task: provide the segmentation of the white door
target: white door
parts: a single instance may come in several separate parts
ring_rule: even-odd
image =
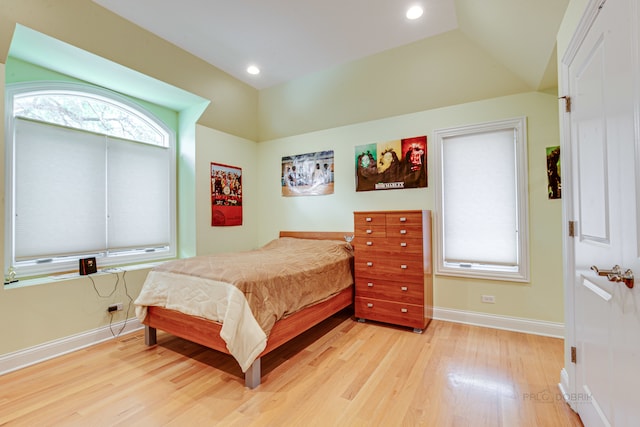
[[[571,134],[569,145],[571,156],[571,203],[576,226],[573,248],[575,269],[573,273],[575,342],[576,348],[575,395],[570,397],[585,426],[640,426],[640,277],[631,287],[631,270],[640,276],[638,225],[638,177],[640,115],[638,111],[640,76],[638,72],[638,0],[605,0],[569,64],[569,82]],[[598,274],[591,266],[610,271],[617,264],[621,270],[610,277]]]

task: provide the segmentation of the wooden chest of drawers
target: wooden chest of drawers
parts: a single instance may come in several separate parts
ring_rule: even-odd
[[[421,332],[431,320],[433,311],[431,249],[431,211],[390,211],[354,212],[354,223],[355,237],[353,243],[355,250],[355,316],[362,321],[367,319],[411,327],[417,332]]]

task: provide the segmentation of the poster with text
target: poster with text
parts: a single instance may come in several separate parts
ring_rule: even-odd
[[[407,138],[378,143],[374,143],[355,147],[356,165],[356,191],[367,191],[427,187],[427,137],[422,135],[417,137]]]
[[[334,193],[334,154],[333,150],[325,151],[282,157],[282,168],[281,183],[283,196],[310,196],[332,194]]]
[[[241,168],[211,162],[211,205],[212,213],[211,226],[231,226],[242,225],[242,172]]]

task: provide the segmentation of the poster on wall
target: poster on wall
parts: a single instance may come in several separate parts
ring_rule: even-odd
[[[561,199],[561,171],[560,150],[560,146],[546,147],[547,166],[548,188],[548,195],[549,199]]]
[[[356,165],[356,191],[365,191],[427,187],[427,136],[419,136],[384,142],[368,144],[355,147]]]
[[[231,226],[242,225],[242,172],[241,168],[211,162],[211,207],[212,211],[211,220],[211,226]]]
[[[281,177],[282,195],[287,197],[294,196],[310,196],[332,194],[334,193],[334,154],[333,150],[319,152],[288,156],[282,158],[282,173]]]

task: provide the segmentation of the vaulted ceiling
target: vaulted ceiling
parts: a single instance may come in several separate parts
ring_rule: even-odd
[[[264,89],[320,71],[448,32],[460,32],[486,55],[513,72],[532,90],[544,90],[557,86],[555,45],[557,32],[569,0],[321,0],[311,1],[289,0],[247,0],[239,1],[217,0],[92,0],[98,4],[204,60],[257,89]],[[425,11],[423,17],[412,22],[404,18],[405,9],[414,4],[421,4]],[[256,76],[246,73],[246,67],[252,64],[259,66],[262,72]]]

